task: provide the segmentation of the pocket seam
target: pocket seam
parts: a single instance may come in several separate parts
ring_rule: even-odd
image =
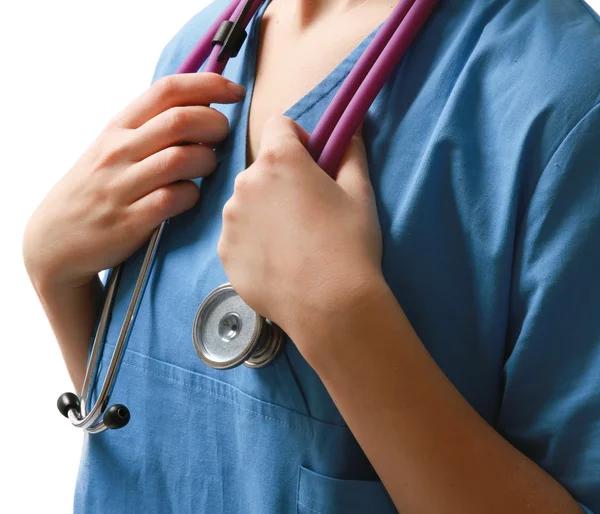
[[[313,471],[301,464],[298,471],[297,504],[296,510],[297,514],[306,511],[316,514],[347,512],[365,513],[380,512],[399,514],[381,481],[377,480],[345,479],[336,478]]]
[[[257,402],[270,408],[285,411],[288,415],[301,417],[303,423],[315,423],[350,433],[348,426],[323,420],[306,413],[300,412],[289,407],[269,402],[254,396],[242,390],[227,382],[155,357],[126,348],[122,364],[145,371],[174,382],[189,385],[194,388],[213,393],[211,389],[204,388],[191,383],[187,381],[154,371],[155,366],[163,366],[174,370],[181,373],[188,374],[200,380],[207,380],[215,383],[223,387],[252,401]],[[229,400],[238,405],[243,409],[267,419],[274,419],[259,412],[245,407],[234,399],[215,393],[219,397],[223,396],[223,399]],[[127,362],[126,358],[131,359],[148,361],[150,368],[143,365],[138,365]],[[297,425],[288,425],[308,433],[312,433],[311,429],[303,428]],[[109,343],[105,343],[105,349],[109,348],[114,350],[114,346]],[[100,364],[106,359],[110,357],[105,352],[102,358]]]
[[[297,502],[298,505],[303,507],[308,510],[317,514],[322,514],[321,511],[318,511],[313,509],[299,500]]]
[[[298,426],[289,424],[276,418],[271,417],[243,406],[237,401],[198,385],[176,379],[146,368],[125,362],[123,362],[122,365],[143,371],[149,374],[177,383],[182,384],[193,389],[202,391],[221,400],[235,405],[242,410],[263,418],[277,423],[292,429],[298,430],[311,435],[311,431],[305,429]],[[260,401],[255,399],[253,400]]]

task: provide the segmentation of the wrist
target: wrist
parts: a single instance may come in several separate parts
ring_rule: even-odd
[[[87,286],[94,281],[98,274],[88,276],[75,278],[65,271],[64,266],[54,265],[50,261],[28,255],[24,248],[23,257],[25,267],[34,288],[40,297],[54,296],[58,293]]]
[[[57,291],[75,288],[86,285],[92,282],[97,274],[93,274],[82,276],[74,276],[74,267],[68,264],[66,259],[60,257],[52,254],[52,249],[51,245],[44,245],[38,237],[28,231],[26,231],[23,241],[22,252],[23,261],[31,282],[36,290],[40,294],[47,293],[52,294]]]
[[[314,367],[321,361],[329,359],[333,355],[348,341],[354,338],[356,334],[366,326],[365,321],[385,303],[395,300],[383,276],[379,272],[374,274],[355,278],[334,294],[328,295],[320,295],[320,300],[310,305],[295,317],[291,327],[286,327],[287,333],[294,342],[307,361]]]
[[[71,295],[73,291],[79,291],[90,286],[98,276],[96,275],[88,279],[76,281],[67,280],[50,273],[29,273],[30,280],[42,303],[54,298]]]

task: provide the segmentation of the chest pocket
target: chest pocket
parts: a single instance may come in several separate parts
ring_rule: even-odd
[[[304,467],[300,467],[297,506],[297,514],[398,514],[382,483],[378,481],[342,480],[328,477],[314,472]]]

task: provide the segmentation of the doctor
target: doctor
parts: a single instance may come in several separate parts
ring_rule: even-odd
[[[132,422],[122,431],[86,436],[75,502],[77,512],[343,513],[600,513],[600,177],[597,151],[600,140],[600,20],[578,0],[444,0],[374,104],[346,154],[335,182],[324,174],[304,149],[308,136],[342,80],[395,3],[388,0],[275,1],[261,9],[242,51],[223,77],[203,73],[168,77],[225,4],[218,0],[189,22],[164,50],[153,87],[118,114],[33,215],[25,235],[24,254],[28,269],[57,337],[76,388],[81,387],[88,347],[103,288],[96,273],[127,259],[108,339],[114,343],[141,260],[140,247],[160,221],[175,216],[165,234],[113,396],[132,410]],[[290,337],[281,356],[265,369],[212,370],[198,361],[191,343],[191,326],[198,304],[211,289],[228,279],[248,305],[280,325]],[[205,176],[200,192],[192,181]]]

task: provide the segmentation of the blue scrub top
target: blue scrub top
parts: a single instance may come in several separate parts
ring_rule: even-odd
[[[432,357],[478,413],[504,437],[563,484],[588,512],[600,513],[600,19],[579,0],[444,0],[370,109],[363,128],[384,241],[383,270],[388,283]],[[170,221],[137,317],[112,400],[130,407],[132,419],[126,429],[86,436],[75,498],[75,512],[169,513],[382,513],[396,512],[389,498],[318,377],[290,341],[274,363],[263,369],[212,370],[199,361],[192,344],[192,323],[199,304],[213,288],[227,281],[216,251],[221,228],[221,209],[232,192],[235,175],[245,168],[246,129],[253,84],[261,8],[239,57],[228,65],[225,76],[248,87],[246,99],[238,105],[216,107],[230,119],[231,135],[218,149],[219,170],[203,182],[201,200],[194,209]],[[370,35],[329,75],[285,113],[311,132],[341,83],[374,34]],[[227,3],[218,0],[196,16],[166,45],[154,78],[172,73]],[[103,370],[116,339],[143,254],[142,250],[127,261],[109,332]]]

